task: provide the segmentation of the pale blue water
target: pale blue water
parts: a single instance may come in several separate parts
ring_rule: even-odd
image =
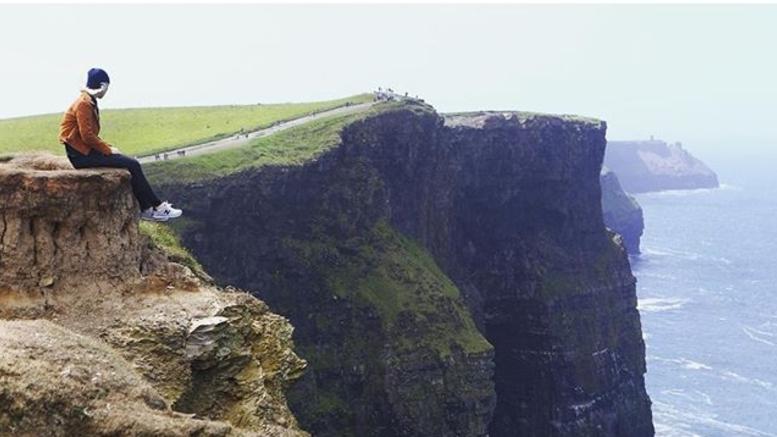
[[[711,163],[724,186],[720,189],[642,194],[636,197],[644,209],[646,228],[642,243],[643,255],[631,259],[633,271],[638,279],[639,305],[647,348],[647,388],[653,402],[653,413],[657,436],[777,436],[777,179],[769,169],[777,160],[761,160],[737,163],[722,159]]]

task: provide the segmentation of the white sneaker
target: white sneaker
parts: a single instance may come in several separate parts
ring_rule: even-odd
[[[148,210],[141,212],[141,218],[148,220],[159,221],[166,221],[172,218],[176,218],[182,216],[182,210],[180,209],[173,208],[172,204],[164,200],[161,204],[154,208],[149,208]]]

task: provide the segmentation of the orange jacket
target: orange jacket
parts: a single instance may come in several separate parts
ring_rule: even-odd
[[[110,146],[99,137],[100,128],[99,111],[95,100],[87,93],[82,91],[81,94],[67,110],[64,115],[60,124],[59,140],[62,144],[66,143],[81,153],[85,155],[89,154],[90,150],[95,149],[105,155],[112,155]]]

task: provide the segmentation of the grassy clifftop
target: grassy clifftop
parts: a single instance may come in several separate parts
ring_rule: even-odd
[[[129,155],[152,153],[198,143],[244,131],[254,130],[271,125],[272,123],[342,106],[349,102],[354,104],[372,101],[372,94],[361,94],[340,99],[316,102],[188,107],[115,109],[108,109],[101,112],[102,138]],[[57,138],[62,113],[49,114],[0,120],[0,154],[36,150],[48,151],[58,154],[65,154]]]
[[[152,162],[144,165],[145,171],[151,181],[164,184],[172,183],[191,182],[213,179],[243,170],[268,165],[301,165],[340,143],[340,132],[346,126],[354,122],[380,113],[405,107],[422,110],[426,107],[404,102],[379,103],[366,111],[344,115],[333,115],[264,137],[258,138],[247,145],[213,153],[165,161]]]

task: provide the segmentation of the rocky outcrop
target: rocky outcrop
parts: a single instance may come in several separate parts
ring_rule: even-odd
[[[215,436],[236,435],[228,423],[198,420],[186,415],[169,411],[165,399],[134,371],[130,363],[104,344],[45,320],[10,321],[0,320],[0,435],[45,435],[49,436],[124,435],[172,436],[191,435]]]
[[[223,290],[184,266],[173,261],[138,230],[138,212],[126,171],[109,169],[74,171],[64,159],[50,156],[22,156],[0,164],[0,323],[0,435],[209,435],[305,436],[286,405],[285,392],[292,381],[299,378],[306,364],[292,351],[292,326],[256,298],[234,289]]]
[[[624,192],[615,173],[605,168],[601,172],[600,180],[602,195],[602,201],[603,219],[606,226],[621,236],[625,247],[630,254],[640,254],[640,241],[644,228],[644,221],[642,209],[634,197]]]
[[[312,369],[292,392],[292,408],[305,427],[318,435],[450,435],[645,436],[653,434],[649,400],[644,387],[644,352],[634,282],[624,249],[603,224],[599,176],[605,145],[605,124],[596,120],[534,114],[489,112],[440,116],[429,107],[408,104],[345,126],[338,146],[305,165],[254,169],[203,183],[169,185],[163,188],[185,208],[192,222],[182,230],[185,243],[219,282],[234,283],[261,297],[294,322],[296,340]],[[471,327],[473,320],[490,345]]]
[[[139,277],[140,247],[135,204],[131,192],[127,191],[128,175],[124,170],[86,170],[75,172],[67,161],[61,161],[45,155],[22,155],[0,167],[0,213],[3,217],[0,221],[0,290],[15,292],[15,298],[45,294],[48,299],[57,299],[60,295],[98,278],[107,284],[118,284],[124,282],[123,278]],[[102,215],[100,211],[113,211]]]
[[[717,175],[702,162],[683,149],[680,143],[668,144],[663,141],[651,139],[647,141],[609,141],[605,157],[605,165],[617,174],[625,192],[634,193],[679,189],[715,188],[719,186]]]

